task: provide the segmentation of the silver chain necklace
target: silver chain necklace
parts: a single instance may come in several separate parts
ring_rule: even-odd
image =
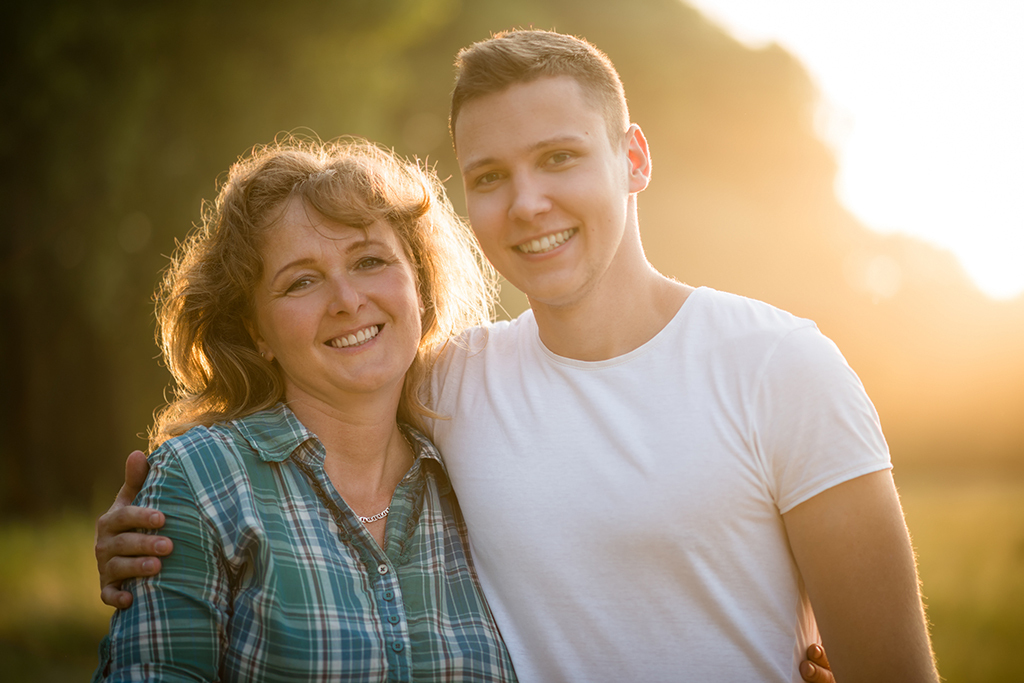
[[[390,505],[381,512],[375,515],[369,516],[370,517],[357,516],[360,522],[365,523],[363,524],[374,522],[384,518],[388,516],[390,508]]]
[[[381,512],[371,516],[367,517],[357,515],[357,517],[361,523],[365,524],[374,522],[385,518],[388,516],[390,509],[390,505]],[[416,451],[412,444],[404,433],[405,432],[400,432],[403,438],[413,454],[415,456]]]

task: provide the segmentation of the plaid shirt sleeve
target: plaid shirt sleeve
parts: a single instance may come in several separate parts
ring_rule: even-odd
[[[166,444],[150,456],[150,474],[136,504],[161,510],[166,515],[166,524],[162,532],[175,539],[174,552],[163,561],[162,571],[156,577],[128,582],[125,588],[134,594],[134,603],[130,609],[117,611],[112,620],[107,681],[158,680],[165,681],[211,681],[219,678],[219,665],[229,610],[230,585],[220,558],[217,539],[204,516],[171,444]]]

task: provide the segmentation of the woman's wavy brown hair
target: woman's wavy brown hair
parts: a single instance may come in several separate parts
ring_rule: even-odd
[[[455,212],[433,171],[362,139],[344,139],[326,143],[289,136],[253,150],[232,166],[215,202],[204,204],[203,220],[179,246],[156,293],[157,340],[173,380],[173,398],[157,412],[149,437],[151,448],[193,427],[238,418],[270,407],[283,398],[284,385],[277,364],[262,360],[248,331],[254,318],[254,292],[264,273],[260,249],[265,232],[274,225],[288,199],[297,198],[323,217],[350,227],[365,228],[382,219],[395,229],[413,266],[424,310],[419,351],[407,374],[397,418],[422,428],[422,416],[438,417],[425,406],[421,395],[438,347],[469,327],[491,319],[496,290],[496,274],[480,253],[471,231]]]

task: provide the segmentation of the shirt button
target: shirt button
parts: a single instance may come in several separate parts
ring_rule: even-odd
[[[382,563],[378,565],[377,569],[380,575],[386,575],[389,571],[389,567],[384,563]]]
[[[396,615],[392,615],[388,617],[388,622],[394,625],[394,624],[398,624],[400,620],[400,617]]]
[[[401,652],[404,648],[404,644],[401,642],[394,642],[392,645],[392,649],[396,652]]]
[[[391,590],[388,590],[384,591],[383,596],[386,601],[390,601],[394,599],[394,592]]]

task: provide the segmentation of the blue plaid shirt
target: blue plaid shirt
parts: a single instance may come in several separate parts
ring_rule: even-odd
[[[417,458],[395,491],[386,528],[386,547],[383,551],[334,489],[324,470],[325,449],[282,403],[275,408],[210,428],[197,428],[166,442],[149,457],[151,471],[136,504],[160,509],[167,516],[163,533],[176,544],[158,576],[127,583],[135,598],[133,606],[114,614],[94,680],[229,681],[513,681],[514,671],[472,567],[463,519],[437,450],[422,434],[406,429]]]

